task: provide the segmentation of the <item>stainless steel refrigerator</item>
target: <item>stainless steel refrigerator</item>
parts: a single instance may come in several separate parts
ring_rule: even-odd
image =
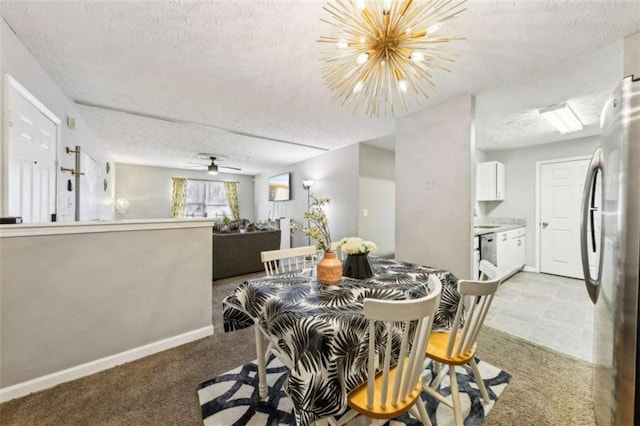
[[[603,139],[601,145],[593,155],[587,175],[582,202],[581,237],[583,272],[588,293],[595,306],[593,395],[596,418],[599,425],[640,425],[638,350],[638,314],[640,247],[640,78],[627,77],[619,84],[602,111],[601,122]]]

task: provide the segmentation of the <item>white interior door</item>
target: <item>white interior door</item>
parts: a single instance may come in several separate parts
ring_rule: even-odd
[[[582,190],[589,161],[585,159],[572,161],[545,164],[541,165],[540,174],[540,246],[541,272],[583,279],[580,255],[580,240],[579,227]]]
[[[51,222],[51,214],[56,213],[56,184],[55,180],[56,172],[56,142],[57,134],[56,124],[48,118],[14,88],[10,86],[8,97],[9,122],[7,158],[8,183],[7,212],[9,216],[21,216],[24,222]]]

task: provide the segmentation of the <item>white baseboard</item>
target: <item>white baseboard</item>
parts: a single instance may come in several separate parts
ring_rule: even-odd
[[[538,272],[536,268],[532,266],[525,266],[523,269],[523,271],[528,272],[534,272],[534,273]]]
[[[214,331],[213,326],[209,326],[171,337],[129,350],[73,367],[0,389],[0,403],[4,402],[55,386],[59,384],[90,375],[135,360],[212,335]]]

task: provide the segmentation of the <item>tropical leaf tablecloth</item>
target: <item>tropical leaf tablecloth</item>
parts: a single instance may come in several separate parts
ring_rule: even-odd
[[[242,284],[223,300],[224,331],[240,330],[258,323],[281,353],[286,354],[294,368],[290,372],[285,388],[294,403],[298,424],[304,426],[311,424],[318,418],[340,414],[346,406],[346,394],[365,381],[368,349],[368,321],[363,315],[363,299],[405,300],[425,297],[431,290],[427,284],[429,275],[436,274],[443,286],[440,305],[434,319],[434,330],[451,328],[460,296],[456,288],[458,279],[448,271],[375,257],[370,257],[375,277],[363,280],[344,278],[338,285],[326,286],[318,283],[311,270],[249,280]]]

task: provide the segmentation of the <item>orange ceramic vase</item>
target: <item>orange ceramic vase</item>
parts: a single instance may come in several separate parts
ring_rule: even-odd
[[[325,252],[324,257],[317,263],[317,275],[319,283],[326,285],[334,285],[339,283],[342,278],[342,262],[337,257],[335,252]]]

